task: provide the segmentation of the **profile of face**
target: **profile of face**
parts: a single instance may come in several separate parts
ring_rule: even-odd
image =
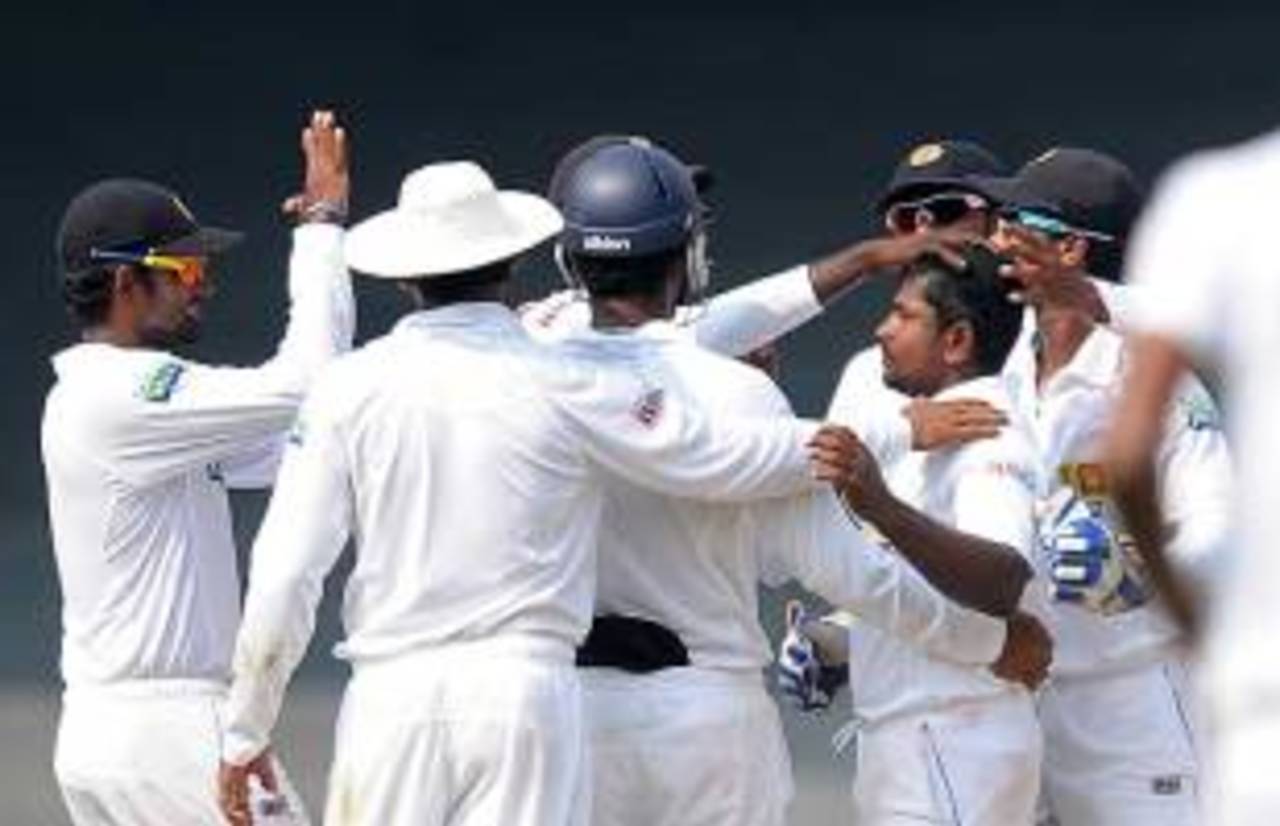
[[[1089,249],[1088,240],[1055,219],[1026,211],[1015,211],[998,216],[989,239],[990,247],[1011,261],[1013,265],[1013,277],[1029,287],[1061,273],[1077,271],[1084,267]]]
[[[124,303],[125,317],[129,319],[135,337],[140,345],[161,349],[194,343],[200,336],[203,317],[203,302],[211,293],[210,286],[204,275],[195,283],[186,283],[173,272],[157,268],[148,268],[145,275],[139,275],[141,270],[134,268],[130,275],[117,282],[116,299]]]
[[[966,349],[969,326],[963,322],[954,322],[942,328],[936,309],[925,298],[925,279],[920,276],[907,276],[899,287],[888,313],[876,329],[875,336],[882,353],[884,382],[889,387],[910,396],[931,396],[945,387],[955,368],[968,358]]]

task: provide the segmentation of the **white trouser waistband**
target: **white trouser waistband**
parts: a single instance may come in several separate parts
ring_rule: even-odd
[[[489,638],[451,642],[418,648],[383,658],[353,661],[352,665],[356,675],[382,678],[390,673],[399,672],[436,671],[442,668],[472,665],[498,665],[505,661],[534,661],[573,666],[575,650],[568,641],[548,637],[528,635],[504,635]]]
[[[650,690],[666,687],[682,688],[729,689],[764,689],[763,674],[756,670],[732,670],[705,668],[694,666],[678,666],[641,674],[610,668],[583,668],[578,670],[584,685],[588,690],[611,691]]]
[[[158,678],[121,680],[105,683],[80,683],[66,687],[63,693],[64,701],[72,701],[79,698],[92,699],[151,699],[159,697],[198,696],[218,696],[226,693],[228,686],[224,681],[209,679],[181,678]]]

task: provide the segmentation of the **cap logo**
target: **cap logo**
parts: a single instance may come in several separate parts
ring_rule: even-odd
[[[912,167],[919,167],[928,165],[937,162],[944,154],[944,149],[941,145],[934,143],[930,143],[919,146],[912,151],[908,158],[908,164]]]
[[[171,199],[174,206],[188,221],[195,222],[195,219],[193,214],[185,204],[175,195]]]
[[[1058,146],[1047,150],[1033,160],[1030,164],[1039,164],[1048,161],[1058,153],[1059,149]]]

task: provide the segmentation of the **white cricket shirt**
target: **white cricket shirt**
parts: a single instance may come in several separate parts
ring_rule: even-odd
[[[924,453],[910,451],[885,471],[893,493],[932,517],[960,531],[1005,544],[1032,561],[1035,532],[1035,497],[1040,485],[1038,466],[1028,427],[1019,417],[999,377],[985,377],[957,384],[936,395],[934,399],[971,398],[985,400],[1009,414],[1011,422],[996,437]],[[943,709],[958,702],[1008,695],[1026,695],[1026,689],[1001,681],[983,667],[967,667],[946,661],[885,634],[860,617],[850,626],[850,666],[854,714],[872,724],[896,715]]]
[[[76,344],[53,357],[57,380],[46,400],[41,436],[53,546],[63,598],[62,675],[68,687],[150,678],[227,678],[238,617],[239,588],[226,488],[269,485],[281,444],[312,376],[322,364],[349,347],[354,329],[354,303],[341,249],[342,229],[333,226],[307,225],[295,230],[288,282],[290,309],[286,330],[274,358],[255,368],[210,367],[160,351],[92,343]]]
[[[868,621],[942,655],[966,662],[989,663],[997,657],[1005,637],[1004,623],[950,603],[912,569],[863,538],[828,487],[807,495],[745,504],[698,502],[674,493],[649,491],[616,477],[605,482],[605,508],[600,538],[597,614],[618,614],[656,621],[680,635],[694,667],[758,670],[771,659],[771,649],[758,621],[758,582],[777,585],[793,577],[828,600],[859,611]],[[565,347],[581,354],[656,352],[691,393],[716,417],[792,418],[791,408],[778,388],[760,371],[710,352],[695,342],[688,328],[657,320],[634,330],[582,331],[566,341]],[[901,454],[910,447],[906,422],[896,409],[868,409],[856,424],[858,432],[882,453]]]
[[[1037,390],[1035,356],[1028,348],[1012,355],[1003,375],[1018,408],[1030,421],[1047,486],[1043,496],[1050,501],[1066,487],[1096,506],[1119,536],[1125,533],[1112,503],[1099,452],[1125,378],[1127,355],[1124,338],[1106,327],[1096,326],[1070,361]],[[1174,532],[1169,548],[1176,558],[1200,575],[1209,577],[1228,534],[1231,487],[1230,460],[1214,403],[1200,383],[1189,376],[1170,411],[1157,466],[1157,482],[1164,510]],[[1076,604],[1052,601],[1044,618],[1055,641],[1053,674],[1065,676],[1095,675],[1150,664],[1175,654],[1176,628],[1158,602],[1108,617]],[[1036,556],[1038,574],[1048,582],[1051,559],[1041,545]]]
[[[714,421],[688,400],[680,381],[652,349],[615,353],[592,351],[579,358],[531,339],[514,313],[498,304],[472,303],[418,312],[401,319],[392,332],[333,364],[318,381],[306,402],[254,549],[245,615],[237,645],[224,756],[241,763],[265,747],[288,681],[309,640],[323,581],[350,534],[356,541],[356,561],[343,598],[345,638],[335,653],[358,664],[433,646],[501,638],[539,641],[569,663],[591,620],[595,588],[597,533],[606,482],[611,473],[684,496],[737,499],[787,495],[812,488],[805,446],[816,425],[789,420],[735,423]]]
[[[1234,148],[1201,153],[1176,165],[1160,183],[1132,241],[1127,263],[1129,279],[1159,297],[1138,316],[1137,328],[1173,341],[1203,370],[1220,378],[1227,426],[1236,454],[1232,516],[1235,532],[1213,599],[1205,646],[1204,692],[1224,726],[1246,725],[1256,711],[1280,699],[1280,668],[1274,655],[1276,629],[1280,614],[1280,556],[1276,552],[1275,518],[1280,512],[1280,374],[1274,363],[1280,348],[1280,271],[1277,267],[1274,220],[1276,184],[1280,182],[1280,134],[1272,133]]]

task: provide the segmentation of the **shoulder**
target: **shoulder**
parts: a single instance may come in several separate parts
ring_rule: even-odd
[[[770,377],[759,369],[687,341],[671,341],[668,346],[674,369],[684,377],[692,392],[702,397],[723,412],[754,416],[788,416],[793,413],[786,397]]]

